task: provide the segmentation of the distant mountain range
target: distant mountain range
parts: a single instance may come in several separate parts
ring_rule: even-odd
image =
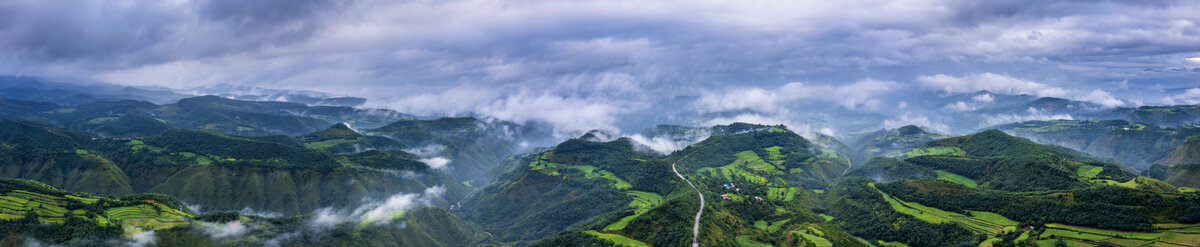
[[[1195,246],[1200,237],[1200,109],[1192,105],[1106,108],[1082,101],[987,92],[920,97],[910,106],[943,111],[928,126],[904,125],[880,128],[887,114],[849,113],[841,136],[785,126],[736,122],[701,126],[684,124],[691,118],[739,116],[747,111],[697,113],[669,109],[696,99],[682,96],[655,107],[663,116],[631,118],[656,124],[626,123],[622,125],[653,127],[625,134],[594,130],[563,140],[551,125],[535,122],[512,122],[481,116],[422,118],[392,110],[360,108],[363,100],[310,92],[222,86],[197,89],[203,96],[157,89],[56,83],[28,77],[0,77],[0,246],[67,245],[264,246],[688,246],[694,241],[706,246]],[[1025,118],[1030,114],[1072,119]]]

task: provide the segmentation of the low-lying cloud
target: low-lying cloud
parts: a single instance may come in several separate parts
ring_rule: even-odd
[[[420,193],[402,193],[393,195],[382,201],[375,201],[366,203],[352,210],[328,208],[324,208],[314,211],[313,216],[307,224],[316,229],[323,229],[346,223],[361,223],[365,222],[374,225],[381,225],[390,224],[394,218],[407,210],[421,206],[430,205],[433,199],[442,196],[445,192],[445,188],[441,186],[428,187]]]

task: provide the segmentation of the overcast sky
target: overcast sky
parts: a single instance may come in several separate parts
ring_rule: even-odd
[[[575,129],[612,127],[620,115],[677,95],[701,96],[693,106],[700,112],[745,109],[780,113],[779,103],[802,100],[827,101],[850,110],[880,111],[899,104],[877,95],[902,95],[916,91],[967,92],[987,90],[1086,100],[1106,106],[1200,103],[1200,80],[1200,1],[888,1],[862,0],[840,1],[624,1],[505,1],[277,0],[126,0],[122,1],[0,0],[0,74],[89,78],[110,83],[188,88],[220,84],[315,90],[369,98],[374,105],[419,114],[476,112],[511,120],[540,120]]]

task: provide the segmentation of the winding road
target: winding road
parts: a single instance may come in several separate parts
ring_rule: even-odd
[[[699,247],[698,238],[699,231],[700,227],[700,220],[703,210],[705,206],[705,202],[704,195],[698,189],[691,181],[687,179],[679,173],[676,167],[678,160],[672,164],[672,168],[674,172],[678,177],[686,182],[698,193],[700,200],[700,208],[696,214],[694,222],[693,234],[693,238],[692,247]],[[679,159],[682,160],[683,158]]]

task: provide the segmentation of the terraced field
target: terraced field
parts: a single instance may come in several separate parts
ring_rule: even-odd
[[[971,188],[977,188],[978,186],[977,182],[969,178],[942,170],[934,170],[938,177],[936,179],[947,181],[961,185]]]
[[[0,184],[4,185],[7,191],[0,191],[0,220],[19,220],[31,215],[36,215],[38,220],[43,223],[56,224],[64,223],[71,216],[91,221],[100,226],[111,226],[118,225],[134,231],[167,229],[191,224],[192,214],[154,200],[128,201],[85,194],[66,193],[56,188],[32,181],[12,179],[0,179]]]
[[[113,222],[120,222],[124,225],[129,225],[152,230],[166,229],[189,224],[189,220],[190,215],[179,210],[170,208],[162,204],[150,202],[151,203],[130,206],[110,208],[105,210],[103,215]]]
[[[1076,174],[1080,177],[1090,179],[1095,177],[1103,171],[1103,167],[1087,165],[1083,165],[1076,170]]]
[[[909,151],[904,153],[904,157],[912,157],[928,155],[961,155],[965,152],[957,147],[938,146],[936,147],[923,147],[915,148]]]
[[[1200,224],[1161,224],[1155,226],[1164,229],[1156,232],[1134,232],[1107,230],[1058,224],[1057,224],[1046,224],[1047,229],[1039,236],[1039,246],[1046,240],[1057,238],[1061,238],[1071,241],[1084,243],[1088,246],[1103,244],[1121,246],[1200,246]],[[1048,246],[1052,246],[1053,242],[1047,242]]]
[[[602,170],[594,166],[586,165],[569,165],[550,162],[545,159],[545,157],[541,157],[531,162],[530,165],[533,169],[549,175],[556,176],[560,174],[559,169],[573,169],[581,171],[585,173],[585,178],[591,179],[596,178],[603,178],[612,181],[617,189],[628,189],[632,187],[632,184],[610,172]]]
[[[588,234],[593,235],[601,239],[607,240],[613,242],[616,246],[635,247],[646,247],[650,246],[642,242],[619,235],[615,234],[602,233],[595,231],[583,231]]]
[[[731,163],[723,166],[703,168],[699,170],[699,174],[704,174],[710,177],[723,179],[730,182],[749,182],[764,185],[775,185],[771,181],[762,175],[783,174],[785,169],[782,165],[783,159],[785,155],[780,154],[780,147],[770,147],[765,149],[768,153],[768,159],[762,159],[757,153],[748,150],[736,153],[736,159]]]
[[[634,214],[629,216],[624,217],[617,221],[606,226],[601,230],[608,231],[614,231],[624,229],[627,225],[630,222],[643,214],[660,205],[665,201],[664,197],[656,193],[640,191],[633,191],[631,190],[626,193],[634,197],[634,200],[629,203],[629,206],[634,209]]]
[[[938,209],[911,202],[907,202],[894,198],[875,187],[873,182],[870,186],[883,196],[886,201],[890,204],[895,211],[913,216],[921,220],[932,223],[951,223],[959,225],[974,232],[987,234],[993,236],[1008,231],[1014,231],[1019,223],[996,214],[984,212],[972,211],[970,216]]]

